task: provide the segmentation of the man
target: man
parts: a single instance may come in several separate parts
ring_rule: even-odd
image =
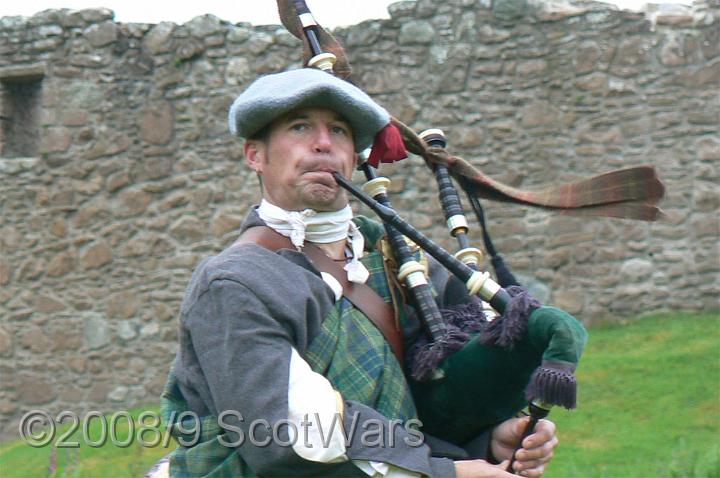
[[[357,163],[356,153],[365,149],[389,122],[388,113],[357,88],[320,70],[302,69],[260,78],[236,99],[230,111],[230,130],[245,139],[244,150],[248,166],[258,173],[263,188],[261,205],[251,209],[243,225],[241,239],[223,252],[202,262],[194,272],[181,309],[180,348],[163,399],[163,415],[176,423],[174,434],[188,445],[175,451],[170,461],[174,476],[302,476],[467,477],[514,476],[504,471],[522,432],[526,419],[510,419],[479,437],[482,459],[471,459],[461,448],[435,440],[433,450],[425,443],[402,367],[382,335],[363,313],[343,296],[343,286],[305,254],[314,247],[342,266],[350,282],[372,284],[378,294],[389,301],[388,286],[372,239],[382,232],[377,223],[352,216],[345,192],[334,182],[333,171],[350,177]],[[554,424],[542,420],[534,433],[524,441],[513,469],[523,476],[540,477],[557,443]],[[248,231],[258,231],[262,225],[289,239],[285,247],[272,250],[248,238]],[[431,456],[442,448],[458,459]],[[443,284],[435,285],[442,297]]]

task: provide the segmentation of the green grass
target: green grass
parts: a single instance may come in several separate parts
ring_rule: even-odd
[[[561,443],[545,477],[553,478],[720,478],[720,315],[675,314],[636,319],[623,324],[604,324],[590,329],[590,341],[577,374],[579,383],[578,408],[572,412],[554,408],[549,417],[557,424]],[[19,440],[0,445],[0,477],[92,477],[139,477],[169,449],[161,447],[142,447],[135,441],[130,448],[120,448],[110,445],[99,448],[56,449],[57,468],[53,475],[49,475],[51,448],[31,448]],[[92,426],[90,436],[99,437],[98,426]],[[135,418],[143,409],[136,409],[132,414]],[[82,439],[79,431],[73,439]],[[119,434],[123,439],[126,425]]]
[[[715,315],[676,314],[642,318],[623,326],[607,324],[590,330],[590,340],[577,373],[579,386],[578,409],[571,411],[553,410],[550,416],[557,425],[561,442],[556,455],[545,476],[549,478],[582,477],[657,477],[680,478],[720,477],[720,317]]]
[[[80,448],[56,448],[49,446],[34,448],[27,445],[22,440],[18,440],[0,444],[0,478],[30,478],[34,477],[65,478],[102,478],[106,477],[119,478],[140,478],[160,458],[175,447],[171,440],[168,447],[163,447],[161,438],[157,446],[142,446],[137,439],[140,426],[138,416],[147,409],[159,415],[159,408],[155,408],[142,408],[129,410],[135,424],[134,437],[130,446],[122,447],[112,445],[109,438],[106,445],[95,448],[86,445],[83,439],[82,423],[76,432],[66,437],[64,435],[69,430],[69,426],[59,426],[53,443],[60,439],[64,442],[78,441]],[[91,441],[99,441],[102,434],[100,421],[93,418],[90,422],[88,436]],[[116,438],[121,444],[127,440],[129,427],[126,419],[118,420]],[[147,443],[154,441],[159,435],[145,432],[142,439]],[[144,421],[149,425],[154,425],[149,421]]]

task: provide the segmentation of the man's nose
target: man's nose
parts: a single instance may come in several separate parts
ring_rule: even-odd
[[[316,133],[314,137],[314,149],[318,152],[329,152],[332,146],[331,133],[329,128],[325,126],[321,126],[316,129]]]

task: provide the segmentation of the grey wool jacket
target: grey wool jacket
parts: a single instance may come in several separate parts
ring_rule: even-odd
[[[231,417],[227,422],[242,430],[245,437],[249,436],[248,429],[253,420],[263,419],[272,424],[288,418],[288,375],[292,347],[302,356],[319,331],[322,321],[334,307],[334,294],[322,279],[319,272],[303,253],[285,248],[276,253],[254,244],[236,244],[201,262],[193,274],[181,307],[179,347],[175,369],[181,392],[194,412],[201,416],[211,414],[216,416],[225,411],[237,411],[243,416],[243,421]],[[347,438],[346,454],[349,459],[383,462],[430,477],[451,477],[455,475],[453,460],[433,457],[429,445],[411,446],[413,438],[404,427],[391,426],[388,419],[367,405],[345,400],[343,424]],[[292,448],[271,441],[265,446],[256,446],[246,440],[236,450],[258,476],[368,476],[350,461],[331,464],[309,461],[299,456]],[[394,435],[393,446],[364,446],[359,437],[367,420],[381,420]],[[252,208],[240,229],[264,224]]]

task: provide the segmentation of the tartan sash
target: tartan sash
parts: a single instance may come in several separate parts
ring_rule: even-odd
[[[405,421],[416,417],[415,406],[401,366],[381,332],[358,310],[346,298],[342,297],[322,324],[320,332],[312,341],[304,357],[314,371],[325,376],[342,395],[344,399],[356,401],[376,409],[386,417]],[[370,272],[370,278],[367,282],[386,302],[390,302],[389,285],[385,276],[382,258],[377,252],[371,252],[361,259]]]

